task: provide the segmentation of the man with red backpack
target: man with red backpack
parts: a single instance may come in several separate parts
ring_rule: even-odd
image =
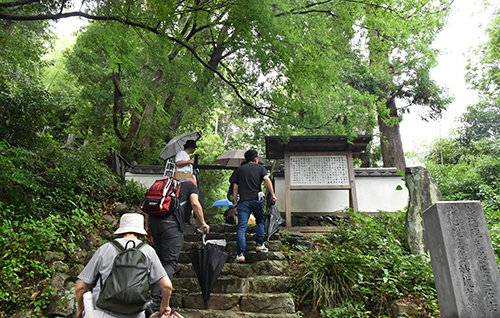
[[[196,182],[191,178],[180,181],[180,188],[178,196],[179,202],[178,208],[171,212],[159,215],[147,215],[147,230],[151,235],[154,243],[154,247],[167,274],[171,280],[176,270],[178,264],[178,260],[184,241],[183,234],[185,226],[185,218],[184,213],[192,209],[199,223],[201,229],[207,233],[210,229],[209,225],[205,223],[203,210],[199,200],[199,194]],[[151,301],[148,306],[152,313],[157,311],[161,301],[161,292],[158,286],[154,286],[151,295]]]

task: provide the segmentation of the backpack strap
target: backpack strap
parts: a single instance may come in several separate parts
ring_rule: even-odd
[[[141,241],[141,243],[139,243],[136,247],[136,249],[140,249],[147,244],[146,243],[146,242]]]
[[[177,182],[179,182],[179,184],[177,194],[180,200],[180,189],[183,183],[187,182],[191,182],[187,180],[181,180]],[[180,201],[179,206],[180,207],[184,206],[190,199],[189,200],[189,195],[188,198],[184,201]]]
[[[110,243],[121,252],[122,251],[126,249],[116,240],[114,239],[112,240],[110,240],[109,243]]]
[[[136,245],[135,241],[131,240],[127,241],[124,248],[117,240],[114,239],[110,241],[111,244],[116,247],[119,251],[123,251],[127,249],[128,243],[132,242],[133,243],[133,247],[132,248],[140,249],[141,248],[145,245],[146,245],[146,242],[141,241],[140,243]]]

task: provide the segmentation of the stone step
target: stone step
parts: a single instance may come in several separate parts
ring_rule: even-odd
[[[284,274],[288,268],[288,263],[283,260],[263,260],[252,263],[226,263],[222,269],[221,276],[239,277],[246,278],[264,275],[273,276],[280,276]],[[195,278],[196,276],[191,264],[185,263],[179,263],[177,270],[174,276],[176,278]]]
[[[273,314],[281,314],[286,313],[291,314],[295,313],[294,303],[292,297],[289,293],[270,293],[248,294],[240,293],[226,294],[212,293],[208,302],[208,309],[217,310],[227,310],[247,312]],[[171,296],[170,304],[172,308],[195,309],[205,309],[204,303],[201,293],[196,293],[182,294],[176,293]]]
[[[195,248],[199,248],[203,245],[200,237],[200,240],[192,242],[193,241],[185,241],[182,248],[183,251],[189,251]],[[282,251],[282,245],[281,241],[277,240],[273,240],[265,243],[266,247],[268,247],[269,251]],[[229,252],[237,252],[237,245],[236,241],[226,241],[226,246],[220,248]],[[255,240],[246,240],[246,248],[248,251],[255,250],[256,243]]]
[[[226,233],[236,232],[237,226],[238,225],[224,224],[209,224],[210,226],[210,230],[211,232]],[[192,225],[187,225],[186,224],[184,233],[195,233],[199,227],[196,225],[190,224]],[[255,233],[256,229],[256,225],[249,225],[247,228],[247,233]]]
[[[234,310],[210,310],[188,309],[179,309],[175,311],[180,313],[183,317],[188,318],[242,318],[240,317],[249,318],[298,318],[297,314],[291,314],[286,313],[276,314],[261,313],[245,312]]]
[[[279,252],[263,252],[247,251],[245,254],[246,263],[254,263],[259,261],[268,260],[285,260],[285,256],[284,256],[283,252],[277,251]],[[179,256],[179,263],[183,263],[188,264],[192,262],[189,255],[190,252],[186,251],[182,251]],[[227,258],[226,263],[231,263],[235,261],[236,256],[237,252],[229,252]]]
[[[213,293],[281,293],[288,292],[291,280],[291,277],[277,276],[261,276],[246,278],[220,276],[217,280],[214,287]],[[172,283],[174,287],[174,293],[197,293],[201,292],[200,286],[197,278],[173,278]]]
[[[236,242],[237,235],[236,232],[230,232],[224,233],[212,231],[206,235],[206,240],[215,239],[224,239],[228,242]],[[185,231],[184,234],[184,242],[202,242],[202,234],[197,233],[193,233]],[[246,236],[246,240],[255,242],[256,238],[256,233],[247,231]],[[279,234],[273,234],[269,241],[279,240]]]

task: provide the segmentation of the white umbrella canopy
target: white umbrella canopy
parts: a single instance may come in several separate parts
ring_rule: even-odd
[[[174,137],[169,141],[160,154],[160,159],[165,160],[173,157],[180,151],[184,149],[184,145],[188,140],[192,140],[197,141],[201,137],[200,133],[196,132],[189,132]]]
[[[245,160],[244,155],[245,151],[243,150],[233,149],[235,150],[229,150],[221,154],[215,161],[217,163],[223,166],[230,167],[239,167]]]

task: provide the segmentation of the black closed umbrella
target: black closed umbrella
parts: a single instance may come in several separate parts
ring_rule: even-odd
[[[277,232],[278,232],[282,224],[284,223],[285,219],[282,218],[280,213],[276,206],[273,204],[269,206],[264,214],[265,220],[265,238],[268,242],[270,238],[270,237]]]
[[[194,248],[190,253],[190,257],[194,271],[196,272],[200,285],[204,302],[205,309],[208,309],[208,302],[210,295],[226,261],[228,256],[228,254],[215,245],[205,242],[205,235],[204,233],[203,238],[204,245],[200,248]]]

